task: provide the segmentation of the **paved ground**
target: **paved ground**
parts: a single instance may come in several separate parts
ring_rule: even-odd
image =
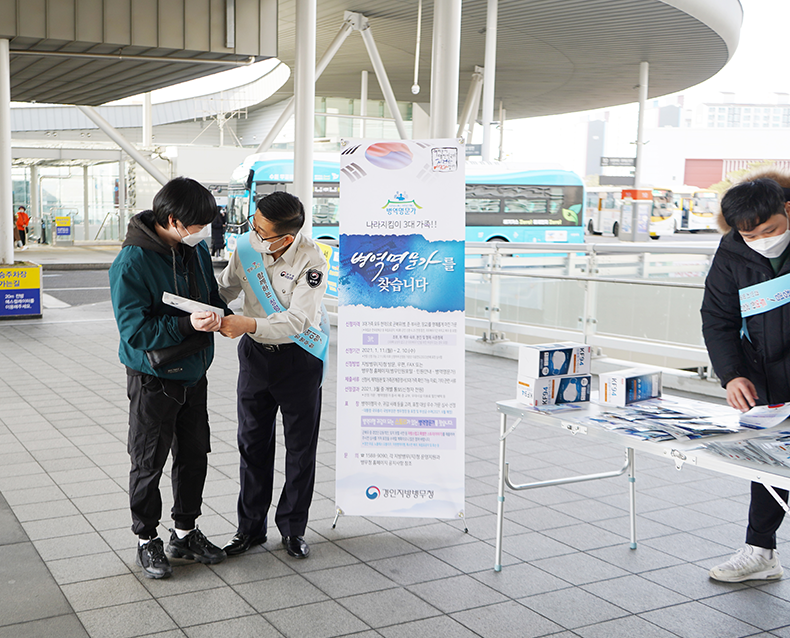
[[[0,607],[0,638],[34,636],[126,638],[134,636],[211,637],[446,636],[632,638],[775,636],[790,638],[790,580],[767,584],[724,585],[708,580],[706,570],[742,542],[748,495],[747,483],[685,466],[680,472],[658,458],[637,456],[639,550],[629,550],[626,478],[507,494],[503,571],[493,571],[499,422],[494,402],[511,396],[517,363],[477,354],[467,354],[467,535],[455,520],[345,517],[333,531],[334,502],[335,352],[331,349],[318,462],[318,480],[307,538],[314,553],[304,562],[288,558],[273,531],[266,546],[216,566],[178,564],[169,581],[149,581],[138,575],[125,491],[127,478],[125,374],[116,356],[118,338],[108,302],[46,311],[42,320],[0,323]],[[209,374],[213,449],[200,526],[209,537],[222,544],[234,533],[238,458],[235,446],[235,343],[219,338],[216,359]],[[515,482],[521,482],[620,467],[622,450],[553,430],[522,426],[508,439]],[[282,446],[278,455],[278,484],[282,478]],[[165,511],[171,503],[164,483]]]

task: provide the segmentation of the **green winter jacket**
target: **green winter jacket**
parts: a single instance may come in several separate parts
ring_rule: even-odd
[[[213,333],[207,333],[210,346],[199,352],[155,370],[150,366],[145,352],[176,345],[197,332],[191,324],[188,313],[162,303],[162,292],[169,292],[221,308],[230,314],[224,301],[220,298],[207,245],[202,242],[195,248],[182,244],[172,248],[160,239],[154,230],[155,222],[152,211],[142,211],[130,220],[125,241],[109,272],[112,303],[120,336],[119,359],[131,370],[178,381],[187,386],[193,385],[204,376],[212,361],[214,350]]]

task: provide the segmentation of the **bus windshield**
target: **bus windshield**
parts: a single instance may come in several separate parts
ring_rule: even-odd
[[[653,189],[653,206],[651,216],[665,219],[673,216],[675,208],[673,193],[671,190],[661,189]]]

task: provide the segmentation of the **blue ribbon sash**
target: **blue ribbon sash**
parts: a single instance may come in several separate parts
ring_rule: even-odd
[[[741,314],[743,318],[763,313],[790,303],[790,273],[739,290],[739,297]]]
[[[280,313],[286,310],[279,302],[272,288],[260,254],[251,247],[248,233],[238,238],[237,249],[241,264],[247,274],[247,278],[256,297],[267,314]],[[287,337],[308,352],[326,363],[329,340],[329,323],[326,309],[322,303],[320,324],[318,327],[312,326],[300,334]]]

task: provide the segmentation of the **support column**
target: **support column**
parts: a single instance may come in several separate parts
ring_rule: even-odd
[[[434,7],[433,40],[431,77],[431,138],[451,138],[455,136],[458,111],[458,91],[460,62],[461,0],[435,0]]]
[[[483,128],[482,159],[490,162],[493,134],[493,119],[495,92],[496,55],[497,39],[498,13],[498,0],[488,0],[487,7],[486,36],[484,64],[484,80],[482,124]]]
[[[301,232],[308,237],[312,236],[313,163],[314,128],[315,118],[315,75],[316,27],[316,0],[296,0],[296,38],[294,83],[295,93],[294,193],[301,201],[305,210],[305,221]]]
[[[164,185],[170,180],[163,174],[127,140],[124,136],[104,119],[93,107],[77,105],[77,108],[92,121],[105,133],[124,151],[130,156],[145,170],[161,184]]]
[[[83,167],[83,201],[84,223],[84,235],[83,239],[87,241],[91,239],[90,234],[89,209],[89,175],[88,171],[89,167],[87,165]]]
[[[125,238],[126,224],[126,190],[125,173],[126,161],[122,158],[119,162],[118,196],[118,212],[119,216],[118,227],[118,237],[121,242]]]
[[[636,158],[634,176],[634,188],[642,188],[642,173],[644,142],[644,123],[648,88],[649,63],[645,61],[640,63],[639,74],[639,107],[638,124],[636,148]]]
[[[147,91],[144,96],[142,115],[142,131],[141,144],[143,148],[148,148],[152,146],[153,139],[152,130],[152,110],[151,93]]]
[[[339,31],[316,66],[315,79],[319,78],[352,30],[352,25],[350,19],[345,19]],[[294,96],[289,99],[283,111],[262,142],[256,149],[255,153],[259,153],[266,152],[274,141],[286,123],[294,113]]]
[[[43,222],[43,211],[41,210],[39,193],[40,191],[38,165],[32,165],[30,171],[30,204],[32,223],[37,231],[41,241],[43,242],[42,224]]]
[[[360,100],[361,98],[360,113],[361,118],[360,138],[364,139],[366,136],[366,120],[367,112],[368,90],[368,71],[364,69],[361,73],[361,93]]]
[[[13,228],[13,192],[11,168],[12,161],[11,152],[10,93],[10,64],[9,41],[5,39],[0,39],[0,265],[12,265],[14,261]]]
[[[352,14],[346,12],[347,17],[349,15],[353,16],[354,24],[354,28],[359,30],[362,37],[369,57],[374,69],[378,82],[391,115],[395,119],[395,124],[401,139],[408,139],[408,137],[402,117],[398,108],[396,99],[387,75],[386,70],[382,61],[370,28],[368,19],[360,14]]]

